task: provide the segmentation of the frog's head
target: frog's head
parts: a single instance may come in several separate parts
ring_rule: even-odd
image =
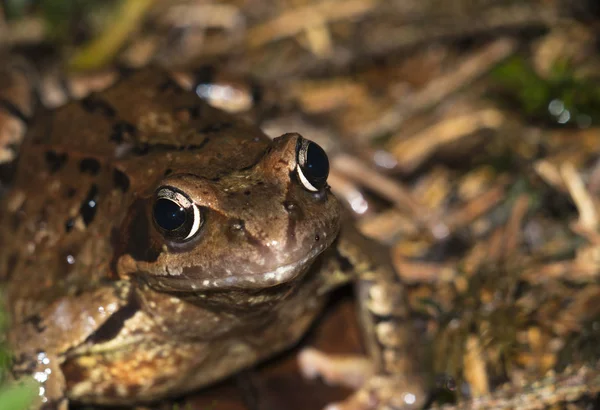
[[[153,186],[153,194],[134,202],[122,228],[130,244],[118,261],[119,276],[136,276],[158,290],[181,292],[232,289],[260,289],[294,281],[302,275],[321,252],[331,245],[339,230],[339,203],[331,193],[327,184],[329,165],[326,153],[317,144],[296,134],[286,134],[272,141],[255,164],[240,169],[233,164],[229,173],[211,178],[188,168],[176,169]]]

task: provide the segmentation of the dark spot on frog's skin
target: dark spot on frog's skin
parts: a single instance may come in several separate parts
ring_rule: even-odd
[[[126,320],[130,318],[140,309],[140,305],[138,301],[134,296],[133,291],[129,297],[128,303],[116,312],[90,336],[88,337],[87,342],[91,343],[92,345],[110,341],[117,336],[123,327]]]
[[[75,224],[75,222],[73,218],[69,218],[65,223],[65,231],[68,233],[72,230]]]
[[[9,257],[7,262],[7,266],[6,273],[2,276],[0,276],[4,279],[9,279],[11,278],[18,261],[18,253],[14,252]]]
[[[163,175],[166,176],[170,175],[172,173],[172,169],[168,168],[170,169],[166,169]]]
[[[40,350],[36,352],[34,356],[27,354],[22,354],[17,357],[13,357],[13,368],[12,372],[14,377],[18,378],[23,375],[27,374],[31,374],[35,371],[37,364],[37,356],[41,353],[46,353]]]
[[[92,184],[92,185],[81,205],[79,212],[86,226],[88,226],[93,220],[96,213],[97,207],[98,188],[96,184]]]
[[[0,109],[8,113],[8,114],[17,118],[27,125],[30,123],[30,118],[23,113],[18,106],[5,99],[0,98]]]
[[[30,324],[35,328],[38,333],[42,333],[46,328],[46,327],[42,325],[42,318],[37,314],[33,314],[35,315],[30,316],[24,320],[25,323]]]
[[[75,188],[71,187],[70,187],[66,190],[65,194],[67,198],[73,198],[75,195],[77,191]]]
[[[251,191],[250,190],[246,190],[245,192],[244,190],[244,195],[249,196],[251,195]]]
[[[126,141],[131,141],[135,135],[137,131],[135,126],[125,121],[119,121],[113,125],[113,129],[110,136],[110,140],[116,143],[122,143]]]
[[[99,113],[104,116],[113,118],[116,114],[116,110],[110,104],[99,97],[98,94],[94,93],[83,99],[82,99],[80,103],[84,110],[90,113]]]
[[[222,131],[230,128],[233,127],[233,124],[229,122],[219,122],[217,123],[209,124],[203,127],[198,130],[200,133],[213,133]]]
[[[123,172],[117,169],[113,169],[113,181],[114,185],[124,193],[128,191],[130,185],[130,181],[128,176]]]
[[[66,163],[68,159],[68,155],[65,153],[60,153],[60,154],[53,150],[45,152],[45,160],[51,173],[54,173],[60,170]]]
[[[98,174],[100,170],[101,166],[100,162],[94,158],[85,158],[80,161],[79,168],[82,173],[87,173],[93,176]]]

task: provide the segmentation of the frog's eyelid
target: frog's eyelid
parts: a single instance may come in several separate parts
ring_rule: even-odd
[[[192,228],[191,228],[189,233],[184,240],[187,240],[194,236],[198,231],[200,227],[201,223],[201,218],[200,211],[197,205],[193,203],[192,204],[193,212],[193,216],[194,218]]]
[[[169,188],[163,188],[158,191],[157,196],[159,198],[169,199],[175,202],[184,208],[188,208],[193,205],[193,202],[189,199],[183,194],[179,192]]]
[[[307,179],[301,169],[301,167],[299,163],[296,168],[297,170],[298,177],[303,186],[308,190],[314,192],[318,191],[318,189],[311,184]]]

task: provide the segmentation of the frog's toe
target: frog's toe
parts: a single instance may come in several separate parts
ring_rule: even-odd
[[[360,388],[374,373],[374,369],[372,363],[367,357],[358,355],[331,355],[312,348],[305,348],[298,354],[298,363],[300,370],[305,378],[310,379],[321,377],[327,384],[334,385],[340,385],[356,389]]]
[[[365,356],[351,355],[330,355],[312,348],[305,348],[299,353],[298,360],[300,369],[305,377],[310,379],[321,377],[327,384],[340,385],[356,389],[355,393],[342,402],[329,404],[324,410],[411,410],[421,408],[426,398],[420,381],[416,378],[397,374],[393,375],[375,375],[373,363]]]
[[[341,402],[329,404],[324,410],[414,410],[421,409],[425,402],[426,397],[419,383],[413,381],[409,381],[406,377],[397,375],[391,376],[387,376],[377,375],[370,378],[364,385],[348,398]]]

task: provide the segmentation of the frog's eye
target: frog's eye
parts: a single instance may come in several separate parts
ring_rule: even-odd
[[[161,187],[157,192],[155,202],[153,208],[153,218],[156,225],[166,238],[182,241],[190,240],[198,231],[202,223],[201,212],[195,203],[181,192],[169,187]]]
[[[300,138],[296,147],[297,153],[297,173],[300,181],[307,190],[315,192],[325,187],[329,171],[329,163],[328,158],[324,150],[317,144],[311,141]]]

